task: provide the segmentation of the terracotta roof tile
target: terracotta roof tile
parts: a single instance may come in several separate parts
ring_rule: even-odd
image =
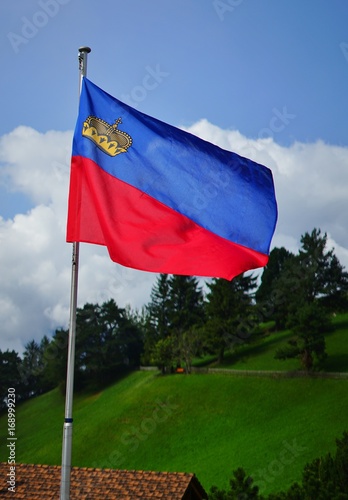
[[[208,497],[194,474],[145,471],[127,471],[123,470],[83,468],[73,467],[71,473],[70,500],[153,500],[157,499],[168,500],[201,500]],[[36,500],[55,500],[59,497],[61,473],[61,467],[57,466],[26,464],[16,464],[15,477],[15,493],[8,491],[7,475],[10,471],[8,463],[0,463],[0,476],[6,479],[0,486],[0,498]]]

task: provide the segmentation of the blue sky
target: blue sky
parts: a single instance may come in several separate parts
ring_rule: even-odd
[[[3,346],[18,349],[33,337],[38,338],[67,321],[69,286],[70,247],[64,241],[71,135],[75,124],[78,102],[78,47],[88,45],[93,49],[88,59],[88,77],[106,91],[142,111],[173,125],[185,128],[215,143],[266,164],[274,172],[280,213],[274,244],[296,249],[301,234],[318,226],[328,233],[342,263],[348,265],[348,238],[346,234],[348,171],[348,138],[347,127],[348,105],[348,3],[344,0],[308,0],[304,1],[253,0],[129,0],[122,2],[112,0],[2,0],[0,7],[1,108],[0,139],[0,271],[3,277],[0,287],[0,316]],[[105,299],[112,295],[121,303],[128,301],[136,308],[148,300],[148,293],[154,278],[146,273],[134,273],[109,264],[104,249],[87,248],[85,277],[81,284],[81,302]],[[118,276],[113,283],[107,282],[110,270]],[[23,333],[23,326],[31,320],[34,324]],[[37,249],[36,241],[47,244]]]
[[[92,48],[88,73],[89,78],[113,95],[137,105],[143,111],[174,125],[189,125],[203,117],[220,127],[236,129],[251,138],[266,134],[276,109],[285,113],[285,127],[277,132],[277,142],[288,145],[296,141],[310,142],[321,139],[332,144],[347,145],[346,120],[348,113],[347,85],[348,79],[348,50],[341,47],[348,39],[346,24],[348,5],[344,0],[330,2],[314,0],[285,2],[256,0],[154,0],[148,1],[130,0],[121,4],[115,1],[49,0],[3,0],[0,7],[1,65],[3,69],[0,83],[3,119],[0,125],[0,134],[7,133],[19,125],[28,125],[39,131],[72,129],[76,118],[77,100],[77,48],[85,44]],[[4,216],[14,216],[18,206],[27,209],[29,200],[1,191],[0,211]],[[140,88],[149,68],[157,73],[158,85],[153,90],[141,93]]]
[[[4,119],[0,126],[0,133],[8,132],[20,124],[29,125],[42,132],[50,129],[67,130],[73,127],[76,115],[76,56],[78,47],[85,44],[92,48],[88,73],[90,78],[109,92],[119,97],[129,94],[135,86],[141,85],[148,66],[155,69],[157,64],[166,75],[155,90],[150,92],[138,105],[143,111],[176,125],[193,123],[203,117],[222,127],[238,129],[242,133],[254,138],[270,122],[273,107],[281,109],[285,106],[296,118],[276,139],[288,144],[295,140],[312,141],[320,138],[334,144],[347,144],[346,128],[348,63],[339,45],[348,41],[347,25],[348,5],[344,0],[325,1],[321,0],[291,1],[265,0],[130,0],[126,2],[77,0],[2,0],[1,5],[1,60],[2,66],[1,91]]]

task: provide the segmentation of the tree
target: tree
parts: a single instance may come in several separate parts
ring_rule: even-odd
[[[348,286],[348,275],[340,264],[332,249],[327,251],[327,235],[321,233],[320,229],[314,229],[311,234],[305,233],[301,238],[301,247],[298,255],[287,261],[282,274],[275,283],[279,294],[277,295],[287,299],[282,304],[282,324],[292,330],[294,334],[287,347],[277,351],[276,356],[279,359],[298,357],[301,361],[302,366],[307,370],[312,369],[315,364],[319,365],[326,358],[324,333],[330,328],[329,314],[335,310],[335,304],[342,304],[347,294]]]
[[[52,346],[54,341],[54,337],[50,340],[46,335],[40,340],[40,345],[41,359],[39,365],[39,373],[37,373],[39,379],[38,381],[41,393],[46,392],[58,386],[59,380],[50,380],[50,376],[49,374],[50,370],[50,366],[51,356],[49,355],[51,346]],[[61,365],[65,362],[66,358],[64,354],[60,356],[60,361]],[[67,346],[68,337],[68,333],[66,331],[66,338],[63,345]],[[64,366],[66,368],[66,362]]]
[[[205,335],[205,344],[210,351],[218,354],[218,360],[220,364],[223,361],[225,350],[232,347],[236,344],[244,342],[249,333],[249,323],[248,318],[252,310],[252,299],[251,292],[256,286],[256,278],[249,276],[239,276],[230,281],[219,279],[213,279],[211,283],[206,283],[210,290],[206,297],[205,311],[206,313],[206,323],[204,327]]]
[[[169,363],[185,363],[189,372],[193,356],[196,354],[198,347],[194,327],[203,324],[204,318],[203,294],[195,277],[161,274],[157,280],[151,292],[151,300],[146,308],[147,314],[145,325],[145,352],[142,358],[143,362],[150,361],[162,367]],[[169,336],[174,341],[175,349],[171,349],[172,341],[168,340]]]
[[[289,306],[289,289],[292,289],[298,285],[297,275],[293,276],[293,264],[295,256],[283,247],[279,248],[274,248],[270,253],[269,260],[263,271],[261,278],[261,283],[255,294],[257,304],[258,316],[261,321],[267,321],[271,319],[275,321],[275,329],[279,330],[285,327],[285,323]]]
[[[160,339],[155,345],[152,350],[152,354],[151,363],[156,366],[160,369],[162,374],[169,373],[171,372],[176,361],[178,357],[178,348],[174,338],[169,336],[164,339]]]
[[[32,397],[43,393],[57,386],[60,380],[51,380],[48,374],[49,370],[49,355],[47,358],[47,354],[49,347],[54,340],[50,341],[48,337],[44,335],[39,344],[34,339],[26,344],[22,361],[20,365],[20,376],[25,388],[27,398]]]
[[[198,344],[193,337],[196,328],[204,323],[204,310],[203,293],[195,277],[176,275],[172,275],[169,280],[170,289],[169,296],[169,328],[170,336],[174,338],[177,346],[178,356],[178,365],[185,363],[187,368],[187,373],[191,372],[191,365],[193,357],[198,353]]]
[[[203,342],[201,333],[201,329],[194,326],[189,329],[183,332],[179,339],[178,352],[180,357],[183,361],[186,369],[186,373],[191,373],[192,369],[192,361],[194,357],[201,354],[203,349]]]
[[[336,452],[334,456],[329,453],[323,457],[315,459],[304,467],[302,478],[302,490],[303,494],[302,498],[305,500],[315,499],[322,500],[330,499],[331,500],[341,500],[348,499],[348,433],[344,431],[342,439],[336,439]]]
[[[159,276],[151,291],[150,297],[151,301],[147,306],[147,310],[149,314],[149,319],[153,329],[156,331],[157,338],[164,338],[168,335],[169,321],[170,284],[168,275],[161,273]]]
[[[118,372],[126,366],[138,365],[142,348],[142,334],[129,309],[119,308],[113,299],[101,304],[87,304],[81,309],[77,309],[76,332],[76,357],[77,381],[83,383],[104,384],[113,380]]]
[[[45,335],[40,344],[43,352],[43,367],[41,379],[41,384],[43,388],[43,392],[59,386],[62,392],[65,393],[65,386],[67,371],[67,364],[68,342],[69,334],[68,330],[62,329],[61,328],[56,330],[51,340],[49,340]],[[75,374],[77,371],[75,362],[75,364]]]
[[[306,233],[301,236],[301,248],[296,256],[283,249],[273,249],[270,255],[269,269],[265,269],[260,289],[257,293],[258,302],[269,294],[268,315],[275,320],[277,329],[286,328],[289,318],[304,304],[309,304],[318,299],[327,311],[332,312],[342,309],[347,303],[348,281],[348,274],[340,264],[332,249],[327,250],[327,233],[322,234],[320,229],[313,229],[312,233]]]
[[[314,228],[311,234],[305,233],[301,238],[301,247],[298,258],[303,272],[303,280],[302,278],[303,287],[306,292],[306,302],[313,302],[316,298],[320,298],[321,302],[332,305],[338,300],[342,299],[346,296],[348,289],[348,274],[341,265],[334,253],[333,249],[327,250],[327,233],[322,234],[320,229]]]
[[[155,283],[151,291],[150,300],[149,304],[145,307],[145,314],[144,329],[145,333],[144,342],[144,352],[142,356],[142,362],[147,365],[150,361],[154,347],[160,339],[165,339],[169,334],[169,301],[170,303],[169,294],[170,290],[168,274],[160,274]]]
[[[26,392],[25,387],[21,379],[20,374],[21,359],[16,351],[12,350],[12,351],[7,350],[3,353],[0,349],[0,410],[5,409],[7,404],[7,396],[9,388],[15,388],[16,400],[21,400],[26,398]]]
[[[27,388],[27,397],[35,396],[43,392],[41,385],[41,380],[44,367],[43,350],[39,344],[34,340],[32,340],[26,344],[20,369],[21,378],[24,384]]]
[[[204,312],[203,301],[203,292],[199,286],[197,278],[190,276],[172,275],[169,279],[169,284],[170,288],[169,293],[169,312],[168,316],[169,324],[169,330],[171,334],[180,335],[181,333],[195,325],[203,323]]]
[[[255,294],[255,298],[258,303],[270,301],[272,297],[275,287],[276,282],[284,269],[285,263],[295,255],[283,247],[279,248],[276,247],[270,252],[269,259],[267,264],[264,268],[261,277],[261,281],[260,285]]]
[[[259,489],[257,485],[253,485],[253,479],[249,476],[248,476],[243,468],[239,467],[239,468],[233,471],[233,475],[230,481],[230,491],[220,490],[215,486],[212,487],[210,491],[208,496],[209,500],[260,500],[263,498],[259,496]]]
[[[325,345],[325,339],[324,334],[330,329],[330,320],[327,312],[321,306],[318,301],[307,304],[305,303],[295,311],[289,319],[288,323],[292,330],[294,337],[289,341],[288,346],[277,351],[275,357],[277,359],[299,358],[304,369],[308,371],[312,369],[316,359],[318,366],[326,358]]]
[[[118,333],[118,344],[123,357],[123,365],[130,367],[138,367],[140,364],[140,360],[144,347],[144,326],[143,328],[144,321],[137,311],[133,311],[128,305],[122,311],[122,313],[119,324]]]

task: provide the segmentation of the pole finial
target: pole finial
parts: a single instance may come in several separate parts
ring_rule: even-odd
[[[91,48],[87,46],[83,46],[79,48],[79,52],[82,53],[82,52],[89,53],[91,52]]]
[[[92,52],[91,51],[91,48],[87,46],[83,46],[79,48],[78,60],[79,59],[80,80],[80,91],[81,89],[81,85],[82,77],[87,75],[87,59],[88,53]]]

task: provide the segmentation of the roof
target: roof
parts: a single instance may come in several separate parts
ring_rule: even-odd
[[[108,469],[84,468],[72,467],[71,474],[70,496],[71,500],[150,500],[202,500],[208,498],[206,493],[194,474],[142,471],[131,471]],[[24,464],[15,464],[15,493],[8,491],[9,483],[4,486],[0,484],[0,497],[4,498],[6,493],[12,499],[51,500],[59,498],[60,490],[61,466]],[[10,464],[2,462],[0,466],[0,476],[10,478]]]

